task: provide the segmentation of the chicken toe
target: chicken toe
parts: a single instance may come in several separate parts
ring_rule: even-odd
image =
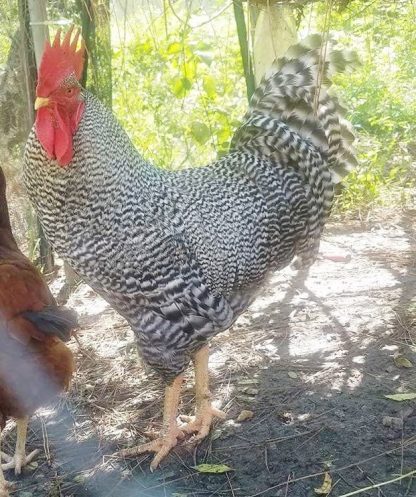
[[[9,462],[13,460],[13,457],[4,452],[0,451],[0,460],[7,462]]]
[[[31,462],[36,456],[40,451],[36,449],[26,456],[25,444],[26,446],[26,440],[28,421],[28,417],[24,417],[16,420],[17,436],[15,452],[14,456],[10,456],[4,453],[1,453],[1,458],[7,462],[1,465],[1,470],[7,470],[14,469],[16,476],[20,474],[23,467]]]
[[[11,459],[11,460],[1,465],[1,470],[7,470],[14,469],[16,475],[20,475],[22,468],[28,464],[38,455],[39,451],[38,448],[27,455],[24,453],[16,453]]]
[[[193,440],[196,441],[201,440],[207,436],[215,417],[225,419],[226,415],[224,412],[212,406],[211,401],[211,394],[209,390],[208,366],[209,354],[209,350],[208,346],[204,346],[196,352],[193,357],[195,372],[196,404],[196,413],[195,417],[189,418],[190,420],[187,424],[180,427],[184,432],[189,434],[193,433],[197,433]]]
[[[150,465],[150,470],[153,471],[157,468],[161,461],[167,456],[171,449],[177,445],[177,441],[184,438],[183,432],[176,426],[172,426],[164,435],[150,442],[131,448],[124,449],[118,452],[117,455],[125,457],[132,457],[147,452],[155,452],[155,456]]]
[[[196,434],[192,441],[198,441],[204,439],[208,434],[215,417],[222,419],[226,419],[226,414],[222,411],[212,406],[210,401],[208,399],[204,399],[197,408],[196,416],[189,418],[189,422],[181,427],[181,430],[188,434],[196,433]]]
[[[9,490],[11,486],[9,482],[5,480],[4,476],[3,471],[0,464],[0,497],[9,497]],[[5,460],[9,460],[12,458],[11,457],[4,453],[0,451],[0,461],[2,457]],[[1,428],[0,430],[0,438],[1,436]],[[0,439],[0,444],[1,442],[1,437]]]
[[[11,490],[13,488],[13,484],[7,481],[3,478],[0,475],[0,497],[10,497],[9,490]]]
[[[148,443],[142,444],[138,446],[121,450],[116,455],[126,457],[132,457],[147,452],[155,452],[156,454],[150,466],[151,471],[155,470],[164,458],[177,443],[178,439],[183,439],[184,435],[183,430],[179,429],[176,421],[181,387],[183,380],[183,374],[175,378],[172,384],[166,387],[164,404],[163,425],[160,437]]]

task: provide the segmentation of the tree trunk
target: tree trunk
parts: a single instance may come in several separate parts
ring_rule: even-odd
[[[24,65],[25,83],[28,100],[29,123],[33,124],[34,118],[34,111],[33,106],[35,98],[35,89],[37,77],[36,67],[39,65],[45,41],[49,35],[46,23],[46,4],[45,0],[19,0],[19,12],[22,37],[22,44],[24,56],[23,65]],[[37,221],[38,234],[39,238],[39,263],[45,273],[53,272],[54,264],[53,254],[50,246],[47,241],[40,223]]]
[[[254,76],[250,51],[248,40],[248,36],[245,18],[244,8],[241,0],[234,0],[233,5],[238,37],[239,41],[241,57],[242,57],[243,68],[245,77],[248,101],[250,100],[255,88]]]
[[[21,39],[21,51],[23,71],[24,75],[28,117],[27,126],[27,134],[34,122],[34,109],[33,105],[35,98],[36,70],[36,62],[33,48],[33,44],[30,27],[30,18],[29,13],[28,0],[19,0],[19,15]]]
[[[34,54],[35,52],[36,67],[39,68],[44,47],[45,41],[49,39],[49,31],[48,26],[46,23],[47,18],[46,1],[44,0],[28,0],[29,14],[33,44]]]
[[[275,4],[271,4],[259,9],[255,29],[253,50],[254,56],[254,70],[256,85],[259,84],[260,80],[276,58],[283,56],[289,47],[297,42],[297,35],[296,24],[293,9],[290,5]]]
[[[78,6],[81,12],[82,26],[82,32],[86,47],[87,56],[84,67],[84,72],[81,84],[89,89],[108,107],[112,108],[112,96],[111,39],[110,8],[110,0],[78,0]]]

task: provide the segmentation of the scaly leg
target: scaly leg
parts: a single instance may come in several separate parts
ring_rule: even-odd
[[[129,457],[152,451],[157,453],[151,463],[150,467],[151,471],[155,470],[165,456],[169,453],[172,448],[176,446],[178,439],[184,439],[184,434],[178,427],[176,420],[182,383],[184,377],[180,374],[171,385],[166,387],[164,404],[163,425],[161,432],[160,437],[150,442],[132,448],[124,449],[118,452],[117,455],[125,457]]]
[[[5,478],[0,464],[0,497],[9,497],[9,493],[8,491],[10,487],[10,483],[5,480]],[[0,447],[1,445],[1,428],[0,430]],[[0,454],[2,454],[1,452],[0,450]]]
[[[196,415],[190,422],[181,428],[186,433],[197,433],[193,440],[201,440],[207,436],[214,418],[217,417],[221,419],[225,419],[226,415],[223,411],[217,409],[211,405],[211,394],[209,390],[208,364],[209,354],[209,347],[205,346],[194,354],[193,360],[195,371],[196,403]]]
[[[15,475],[20,475],[22,467],[30,463],[39,452],[39,450],[33,450],[27,457],[25,449],[27,430],[29,417],[25,417],[16,420],[17,433],[17,437],[14,457],[10,458],[10,460],[4,464],[1,465],[2,470],[8,470],[14,468],[15,470]],[[3,453],[2,458],[8,459],[7,454],[6,456]]]

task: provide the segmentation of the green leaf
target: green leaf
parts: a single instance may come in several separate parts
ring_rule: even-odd
[[[183,98],[189,91],[191,89],[192,85],[191,80],[190,82],[188,78],[183,77],[177,79],[173,81],[172,90],[175,96],[179,98]]]
[[[211,134],[209,129],[208,126],[203,123],[198,121],[194,121],[191,125],[191,132],[192,136],[196,139],[196,141],[202,145],[211,137]]]
[[[180,53],[183,49],[183,44],[179,42],[173,42],[168,46],[167,51],[168,54],[175,54]]]
[[[218,137],[218,142],[221,144],[223,144],[229,140],[231,136],[232,132],[232,130],[228,127],[224,126],[216,131],[217,139]]]
[[[398,355],[394,357],[394,361],[397,367],[407,368],[411,368],[413,367],[413,363],[408,359],[402,355]]]
[[[86,481],[86,476],[82,474],[77,474],[73,479],[73,481],[80,484],[84,484]]]
[[[203,86],[204,90],[209,98],[213,101],[215,99],[217,95],[217,91],[215,79],[210,75],[205,75],[203,78]]]
[[[416,399],[416,393],[398,393],[400,394],[385,395],[384,397],[388,399],[400,402],[403,401]]]
[[[191,81],[195,80],[196,75],[197,65],[194,59],[189,59],[184,65],[184,73],[186,78]]]
[[[200,464],[196,466],[193,466],[193,470],[194,469],[201,473],[207,473],[218,474],[225,473],[230,471],[234,471],[233,469],[226,465],[222,464]]]

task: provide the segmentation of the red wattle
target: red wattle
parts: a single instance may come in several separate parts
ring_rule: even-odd
[[[54,137],[55,135],[53,123],[52,110],[46,107],[43,107],[39,109],[38,108],[37,112],[35,124],[35,128],[37,137],[47,154],[50,159],[55,159],[54,148]]]
[[[71,161],[73,157],[73,135],[77,129],[85,108],[84,102],[80,102],[78,106],[70,114],[65,110],[56,106],[53,108],[44,107],[39,109],[37,112],[35,130],[39,140],[50,159],[56,159],[60,166],[67,166]]]
[[[55,115],[56,122],[54,142],[54,150],[57,162],[61,165],[67,165],[72,159],[73,154],[72,143],[72,132],[70,124],[70,120],[68,115],[62,111],[56,110],[54,115]]]

